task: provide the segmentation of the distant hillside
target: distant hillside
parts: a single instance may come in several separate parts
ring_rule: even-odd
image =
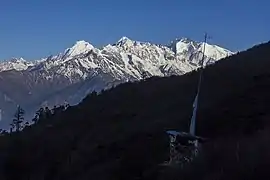
[[[192,105],[196,92],[198,77],[198,72],[194,71],[183,76],[159,77],[153,77],[141,82],[123,84],[103,92],[99,95],[93,93],[86,97],[79,105],[70,107],[66,111],[57,113],[33,126],[25,128],[23,132],[2,136],[0,140],[0,179],[7,180],[66,180],[111,179],[115,180],[138,179],[150,180],[151,179],[166,180],[183,179],[187,180],[208,179],[236,180],[243,179],[269,179],[268,168],[270,164],[269,130],[270,106],[270,41],[232,56],[207,67],[203,75],[202,90],[199,105],[197,134],[209,139],[202,147],[201,155],[189,166],[184,170],[165,168],[158,165],[167,160],[168,148],[168,138],[164,131],[168,129],[187,130],[192,110]]]

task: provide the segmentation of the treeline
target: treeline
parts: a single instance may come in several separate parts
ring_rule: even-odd
[[[67,103],[65,103],[65,104],[57,106],[55,105],[54,107],[50,109],[49,107],[42,107],[37,110],[32,120],[26,120],[24,116],[25,114],[25,110],[19,105],[18,105],[11,123],[10,122],[10,127],[9,131],[1,129],[0,130],[0,134],[3,135],[14,132],[18,132],[23,130],[24,128],[35,125],[38,123],[51,118],[52,117],[66,110],[70,105]]]
[[[67,110],[70,106],[70,104],[66,102],[64,104],[56,106],[56,104],[53,108],[45,107],[41,107],[35,112],[34,117],[30,120],[25,119],[24,114],[25,116],[26,111],[19,105],[17,107],[12,120],[10,124],[10,129],[8,130],[0,129],[0,135],[10,134],[10,133],[14,132],[18,132],[24,130],[24,128],[31,127],[46,121],[46,120],[50,120],[56,116]],[[88,94],[82,101],[83,102],[89,99],[93,99],[93,100],[98,96],[105,93],[105,91],[113,90],[116,86],[112,86],[112,87],[106,90],[104,90],[104,89],[99,92],[94,91]]]

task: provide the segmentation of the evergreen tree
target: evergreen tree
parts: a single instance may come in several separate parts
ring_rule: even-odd
[[[42,106],[37,112],[38,114],[39,120],[45,119],[45,110]]]
[[[70,107],[70,104],[67,102],[64,103],[65,110]]]
[[[24,120],[24,117],[25,111],[18,105],[16,112],[15,112],[13,120],[11,124],[11,129],[12,131],[15,127],[15,131],[20,131],[22,127],[22,124]]]
[[[35,116],[32,120],[35,125],[38,121],[39,115],[38,117],[37,112]]]
[[[57,110],[57,106],[55,104],[54,107],[52,109],[52,113],[53,115],[56,114]]]
[[[38,111],[37,109],[35,116],[32,120],[34,123],[35,124],[39,121],[45,118],[45,111],[43,107],[41,107]]]
[[[56,115],[66,110],[67,106],[68,107],[70,106],[61,105],[59,106],[54,106],[54,108],[52,110],[52,114],[55,115]]]
[[[51,117],[52,115],[52,113],[51,108],[50,110],[47,106],[45,109],[45,113],[44,111],[45,115],[45,119],[47,119]]]

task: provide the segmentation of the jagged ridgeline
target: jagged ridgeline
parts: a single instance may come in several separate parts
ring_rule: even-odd
[[[107,45],[101,48],[97,48],[85,41],[78,41],[70,48],[61,53],[44,58],[40,60],[32,61],[28,61],[21,58],[11,60],[0,63],[0,109],[2,109],[2,121],[0,121],[0,128],[8,127],[13,117],[14,110],[19,103],[26,113],[25,115],[26,119],[31,118],[39,107],[48,107],[53,108],[53,106],[62,104],[66,101],[72,105],[79,103],[87,94],[93,91],[100,91],[115,85],[129,81],[141,80],[153,76],[159,76],[182,75],[199,67],[198,63],[202,55],[202,47],[204,43],[192,41],[186,38],[173,41],[168,45],[159,45],[146,42],[141,42],[132,40],[126,37],[123,37],[113,45]],[[232,54],[232,52],[218,46],[207,44],[205,53],[206,55],[206,64],[210,64]]]
[[[125,83],[101,93],[90,93],[79,105],[69,107],[64,111],[24,129],[23,131],[1,136],[0,141],[0,179],[7,180],[15,179],[56,180],[63,179],[67,180],[104,179],[148,179],[168,180],[181,179],[269,179],[268,169],[270,161],[269,131],[270,77],[270,42],[269,42],[229,57],[205,68],[202,80],[201,94],[198,108],[196,134],[208,138],[208,143],[204,143],[198,157],[190,165],[183,169],[167,168],[159,165],[168,158],[168,138],[165,132],[168,129],[178,129],[188,131],[192,110],[192,105],[198,82],[198,71],[193,71],[182,76],[160,77],[152,77],[143,81],[134,83]]]

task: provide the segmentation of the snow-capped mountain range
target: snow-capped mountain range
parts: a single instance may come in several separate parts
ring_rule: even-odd
[[[172,41],[169,46],[153,44],[146,42],[133,41],[126,37],[122,37],[115,45],[108,45],[100,49],[96,48],[86,41],[77,41],[72,47],[67,49],[62,53],[39,60],[35,61],[27,61],[22,58],[18,59],[14,58],[9,61],[0,62],[0,71],[14,70],[21,71],[25,70],[30,71],[42,71],[51,72],[71,78],[76,75],[84,78],[88,77],[88,71],[100,69],[103,72],[110,72],[117,78],[121,79],[125,73],[137,79],[141,79],[142,74],[141,71],[148,73],[150,75],[157,75],[162,76],[166,74],[170,71],[177,74],[188,72],[198,67],[199,60],[201,59],[204,43],[199,43],[185,38]],[[206,59],[205,64],[209,64],[232,54],[234,53],[230,51],[215,45],[211,45],[206,43],[205,52]]]
[[[6,112],[14,110],[15,105],[19,104],[30,112],[42,105],[51,105],[62,103],[65,101],[72,103],[78,103],[90,92],[94,90],[99,91],[112,85],[128,81],[140,80],[152,76],[160,76],[181,75],[191,71],[199,67],[202,56],[203,48],[205,45],[205,58],[204,65],[208,65],[233,54],[233,52],[215,45],[194,41],[187,38],[177,39],[173,41],[168,45],[153,44],[148,42],[135,41],[125,37],[123,37],[114,44],[109,44],[101,48],[97,48],[85,41],[77,41],[72,47],[67,49],[61,53],[44,58],[40,60],[32,61],[28,61],[21,58],[0,62],[0,109]]]

